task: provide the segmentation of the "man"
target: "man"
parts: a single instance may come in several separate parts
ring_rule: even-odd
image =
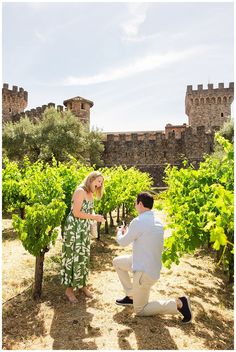
[[[133,251],[131,256],[125,255],[117,257],[113,260],[113,264],[116,270],[126,295],[123,299],[117,299],[115,304],[122,305],[133,305],[135,314],[139,316],[150,316],[158,314],[176,314],[181,313],[183,316],[182,322],[187,323],[191,321],[192,317],[190,303],[188,297],[184,296],[176,299],[172,299],[150,302],[148,302],[151,288],[157,281],[160,277],[162,250],[163,250],[164,234],[163,226],[160,221],[151,210],[154,202],[153,196],[146,192],[143,192],[138,194],[135,204],[139,216],[132,220],[128,229],[124,227],[117,229],[117,235],[116,239],[119,244],[124,247],[132,243],[133,245]],[[133,285],[128,273],[129,271],[133,272]]]

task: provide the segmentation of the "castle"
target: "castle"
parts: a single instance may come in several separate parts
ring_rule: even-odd
[[[188,124],[178,125],[167,124],[164,131],[116,132],[108,133],[104,133],[103,142],[105,147],[103,159],[106,166],[125,165],[129,167],[135,166],[142,171],[149,172],[154,179],[157,186],[164,186],[163,176],[166,163],[173,165],[181,166],[183,159],[188,159],[193,165],[197,166],[203,159],[203,154],[210,154],[213,150],[214,135],[215,131],[220,129],[231,114],[231,105],[234,99],[234,83],[230,82],[229,87],[225,88],[223,83],[219,83],[217,88],[214,88],[213,84],[208,84],[207,90],[200,84],[195,91],[191,85],[187,86],[185,101],[185,111],[188,117]],[[26,111],[28,99],[28,94],[24,89],[13,86],[11,91],[7,84],[3,84],[2,95],[2,100],[3,104],[2,109],[3,122],[12,121],[17,121],[24,115],[35,121],[41,118],[43,111],[48,107],[53,107],[62,112],[66,109],[70,109],[83,122],[90,124],[90,110],[93,105],[93,102],[78,96],[64,101],[64,106],[58,105],[57,107],[52,103]]]

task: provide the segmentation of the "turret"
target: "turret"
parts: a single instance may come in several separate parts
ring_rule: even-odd
[[[11,91],[7,83],[3,83],[2,94],[2,118],[3,122],[14,120],[14,116],[20,114],[24,111],[27,106],[28,102],[28,92],[23,89],[24,88],[19,88],[19,91],[17,86],[13,86]]]
[[[86,123],[90,126],[90,109],[94,104],[92,101],[85,99],[81,97],[77,96],[77,97],[72,98],[64,101],[63,103],[67,109],[68,110],[70,110],[78,117],[81,122]]]
[[[205,126],[207,130],[213,130],[217,128],[221,128],[225,122],[231,114],[231,105],[234,99],[234,83],[230,81],[228,89],[224,87],[224,83],[219,83],[217,88],[213,88],[213,84],[208,84],[208,89],[203,89],[203,85],[198,85],[197,89],[193,91],[192,85],[187,86],[187,90],[185,100],[185,111],[189,119],[188,123],[194,130],[199,126]]]

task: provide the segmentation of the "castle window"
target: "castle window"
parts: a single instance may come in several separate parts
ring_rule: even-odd
[[[210,98],[208,97],[207,96],[206,101],[209,105],[210,101]]]
[[[212,103],[215,103],[215,98],[214,97],[211,99]]]
[[[144,154],[146,158],[146,151]]]
[[[197,97],[195,100],[195,104],[198,105],[199,105],[199,99]]]
[[[221,97],[218,97],[217,99],[217,103],[220,104],[221,102]]]
[[[223,102],[226,103],[227,101],[227,97],[223,97]]]
[[[221,117],[225,116],[223,115],[225,114],[221,113]]]
[[[85,104],[83,103],[81,103],[81,109],[85,109]]]
[[[166,151],[164,151],[164,158],[166,158]]]
[[[204,104],[204,98],[201,98],[200,101],[201,104]]]

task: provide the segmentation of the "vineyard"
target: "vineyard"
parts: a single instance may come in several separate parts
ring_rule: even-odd
[[[234,239],[233,235],[234,225],[233,190],[234,172],[233,144],[216,133],[216,140],[222,149],[221,157],[206,156],[197,170],[186,161],[181,168],[167,166],[165,180],[167,187],[167,191],[157,194],[153,185],[153,181],[149,174],[141,172],[135,168],[127,168],[120,166],[109,168],[105,167],[98,170],[104,175],[105,191],[104,196],[99,200],[95,200],[95,212],[103,215],[106,221],[104,225],[98,225],[96,242],[98,248],[104,245],[109,252],[110,239],[114,237],[114,227],[122,221],[129,222],[135,215],[134,204],[137,194],[141,191],[151,191],[155,196],[155,209],[166,215],[166,229],[170,231],[171,235],[165,237],[165,247],[163,255],[163,264],[168,270],[181,263],[182,257],[187,256],[194,258],[195,253],[207,253],[214,257],[214,266],[223,272],[228,278],[228,284],[225,280],[224,286],[233,282],[234,254]],[[54,159],[51,163],[40,161],[32,162],[26,157],[23,162],[9,161],[6,157],[3,161],[2,182],[2,204],[4,212],[12,214],[12,222],[15,233],[17,233],[25,251],[36,258],[34,283],[32,292],[34,301],[38,301],[42,296],[43,276],[47,262],[46,258],[58,243],[58,234],[63,235],[64,222],[71,206],[71,197],[76,187],[94,167],[84,165],[71,157],[71,162],[60,162]],[[58,263],[60,262],[60,255],[57,251]]]

